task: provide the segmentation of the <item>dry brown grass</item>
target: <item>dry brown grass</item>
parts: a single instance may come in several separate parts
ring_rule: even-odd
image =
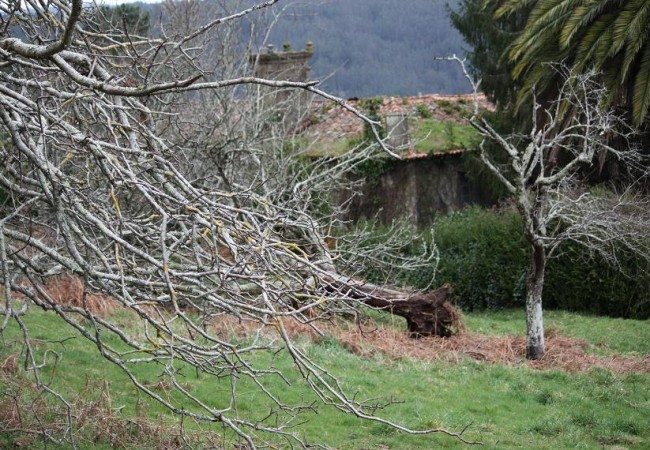
[[[598,356],[587,351],[588,345],[586,341],[561,335],[553,331],[549,332],[546,337],[546,356],[540,361],[528,361],[525,357],[525,338],[521,336],[489,336],[463,331],[449,338],[435,337],[410,338],[406,331],[392,326],[379,325],[371,321],[351,326],[349,322],[318,322],[318,329],[328,335],[333,337],[344,347],[355,354],[366,357],[378,355],[396,360],[407,358],[426,361],[441,360],[451,362],[458,362],[467,358],[491,364],[519,365],[524,364],[534,369],[557,369],[573,372],[586,372],[596,367],[605,368],[615,372],[650,372],[650,356],[637,357],[617,355],[607,356]],[[225,335],[230,334],[242,337],[250,336],[256,328],[229,318],[221,318],[210,325],[218,328]],[[283,320],[286,331],[293,337],[302,336],[317,343],[322,337],[309,326],[290,319]],[[268,327],[268,333],[275,333],[274,327]]]
[[[7,357],[0,365],[0,375],[4,374],[5,375],[15,375],[18,371],[19,367],[18,362],[18,354],[12,354]]]
[[[367,332],[360,327],[355,329],[335,329],[329,330],[343,346],[360,355],[367,356],[379,353],[394,359],[409,358],[430,361],[438,360],[455,361],[468,358],[488,363],[497,363],[509,365],[526,364],[535,369],[559,369],[571,372],[585,372],[597,367],[606,368],[615,372],[650,372],[650,356],[636,357],[616,355],[606,357],[587,353],[587,341],[551,333],[546,340],[546,356],[540,361],[529,361],[525,359],[526,346],[524,337],[506,336],[489,336],[466,332],[447,338],[433,337],[411,339],[403,332],[388,328],[378,328]]]
[[[38,391],[35,386],[26,381],[7,377],[0,373],[0,383],[5,384],[7,394],[0,397],[0,433],[11,448],[31,448],[57,442],[66,442],[70,446],[70,429],[75,443],[85,448],[89,448],[102,444],[115,448],[128,449],[132,448],[166,450],[196,447],[201,448],[218,448],[218,435],[211,433],[186,432],[180,424],[173,425],[168,421],[153,421],[147,417],[143,406],[137,413],[136,417],[127,417],[121,414],[120,408],[115,408],[112,401],[108,384],[100,381],[90,382],[70,403],[71,407],[69,412],[64,405]],[[4,448],[1,442],[0,448]]]
[[[87,291],[82,279],[73,275],[65,274],[49,278],[43,286],[49,297],[48,300],[62,306],[73,306],[85,309],[92,313],[101,317],[106,317],[115,311],[120,305],[118,301],[112,297],[104,295],[95,294]]]

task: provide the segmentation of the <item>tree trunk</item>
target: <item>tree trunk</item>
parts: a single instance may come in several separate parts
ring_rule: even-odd
[[[435,336],[448,337],[458,332],[460,327],[460,317],[456,308],[447,301],[452,291],[450,284],[446,284],[433,291],[409,296],[405,298],[394,299],[374,297],[361,300],[367,305],[387,311],[393,314],[406,318],[409,333],[412,337]]]
[[[546,259],[546,250],[542,245],[536,244],[532,244],[531,248],[530,265],[526,283],[526,305],[527,327],[527,341],[526,354],[528,359],[536,360],[542,358],[545,353],[544,331],[543,320],[542,297],[544,282]]]
[[[457,333],[462,328],[462,324],[459,312],[448,300],[452,292],[452,285],[446,284],[433,291],[415,294],[402,290],[374,285],[369,283],[361,283],[339,277],[334,277],[328,281],[338,290],[344,287],[348,296],[354,298],[367,305],[406,318],[408,330],[411,337],[437,336],[448,337]]]

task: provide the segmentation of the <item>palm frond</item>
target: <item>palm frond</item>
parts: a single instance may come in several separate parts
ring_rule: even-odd
[[[641,59],[641,63],[635,79],[632,103],[633,115],[633,124],[638,127],[645,121],[650,105],[650,45],[647,45]]]
[[[612,56],[620,51],[627,42],[629,44],[637,41],[648,32],[648,20],[650,13],[650,3],[646,0],[631,0],[625,4],[622,10],[620,10],[613,25],[613,35],[614,39],[610,51],[610,56]]]
[[[622,72],[619,68],[623,62],[623,55],[619,53],[609,60],[607,65],[603,69],[602,79],[607,91],[606,103],[609,106],[617,105],[625,103],[626,87],[627,87],[624,81]]]
[[[545,66],[545,62],[555,62],[567,65],[573,74],[580,74],[592,69],[602,73],[602,80],[609,91],[608,98],[611,106],[625,106],[631,110],[636,127],[648,120],[648,109],[650,105],[650,21],[650,0],[505,0],[497,10],[497,15],[510,14],[522,10],[524,4],[531,8],[525,27],[504,55],[512,65],[513,78],[522,83],[518,105],[529,99],[533,88],[540,94],[549,89],[545,96],[552,95],[554,77]]]
[[[597,70],[601,70],[605,64],[609,56],[609,51],[611,47],[613,39],[613,27],[612,25],[615,19],[615,14],[604,14],[591,26],[595,26],[602,33],[598,40],[593,56],[593,67]]]
[[[503,16],[516,13],[538,2],[540,0],[506,0],[495,12],[495,18],[500,18]]]
[[[541,0],[533,9],[530,14],[527,24],[524,31],[514,43],[509,52],[509,56],[512,61],[518,60],[526,53],[530,53],[529,49],[537,45],[537,42],[542,38],[539,36],[545,36],[545,39],[556,39],[563,24],[571,14],[574,3],[582,0]]]
[[[609,10],[612,6],[616,6],[622,0],[602,0],[598,1],[584,1],[582,5],[577,6],[574,10],[571,16],[567,19],[560,35],[560,43],[561,47],[568,47],[577,33],[581,31],[588,25],[595,21],[605,10]]]
[[[611,39],[611,30],[609,27],[609,20],[598,20],[591,24],[582,37],[577,47],[575,62],[573,70],[579,73],[591,67],[596,59],[596,55],[599,49],[603,48],[605,42]]]

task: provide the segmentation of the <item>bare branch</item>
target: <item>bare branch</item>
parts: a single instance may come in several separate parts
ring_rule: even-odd
[[[22,318],[34,305],[58,315],[70,329],[94,345],[102,357],[119,367],[141,392],[178,415],[206,422],[220,422],[254,449],[268,433],[280,435],[299,448],[308,445],[290,428],[316,406],[310,402],[290,402],[269,387],[271,378],[288,379],[274,364],[255,355],[285,350],[322,405],[416,434],[439,433],[465,438],[446,429],[415,430],[376,416],[377,401],[361,401],[347,394],[336,377],[294,345],[286,326],[291,320],[318,330],[316,319],[356,310],[371,295],[360,288],[352,249],[362,247],[330,245],[333,240],[353,241],[333,200],[333,193],[350,185],[349,171],[376,152],[396,153],[381,141],[317,159],[310,156],[311,144],[296,132],[311,111],[311,94],[338,103],[372,126],[377,139],[377,124],[351,106],[319,89],[316,81],[287,81],[251,77],[247,50],[254,42],[244,42],[236,21],[245,16],[252,21],[278,1],[272,0],[249,7],[237,1],[229,12],[221,2],[197,2],[192,9],[184,2],[168,4],[183,23],[161,23],[161,35],[151,40],[130,30],[126,21],[114,25],[79,0],[29,1],[15,3],[9,35],[21,28],[21,37],[0,36],[0,195],[8,200],[0,207],[0,282],[2,286],[0,334],[12,324],[22,330],[28,363],[37,380],[42,366],[32,351],[29,330]],[[436,263],[434,246],[426,246],[416,258],[392,259],[403,242],[394,237],[363,257],[407,270]],[[188,389],[178,374],[188,368],[231,384],[230,397],[208,401]],[[270,403],[268,415],[244,417],[236,410],[241,378],[249,380]],[[159,364],[162,378],[176,394],[166,397],[139,378],[137,367],[142,364]],[[131,311],[139,326],[125,327],[113,317],[101,315],[105,304]],[[255,330],[244,343],[227,338],[218,328],[230,318],[242,330]],[[291,119],[286,109],[298,99],[308,104]],[[279,102],[283,89],[294,93]],[[65,439],[74,446],[72,430]]]

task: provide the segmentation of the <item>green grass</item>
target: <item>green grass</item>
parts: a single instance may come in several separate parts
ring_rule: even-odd
[[[563,335],[583,339],[590,344],[590,350],[603,355],[611,354],[650,355],[650,320],[634,320],[596,316],[559,311],[547,310],[544,314],[544,322],[546,331],[556,331]],[[466,322],[469,329],[482,334],[499,335],[523,335],[525,331],[525,314],[523,310],[504,310],[500,311],[481,312],[466,314]]]
[[[322,141],[318,140],[312,143],[306,144],[302,153],[304,156],[312,158],[327,157],[336,157],[344,155],[357,145],[354,138],[342,138],[332,141]]]
[[[442,122],[433,118],[424,118],[419,120],[413,119],[409,123],[411,130],[412,140],[415,150],[420,153],[430,153],[461,149],[476,149],[480,141],[480,137],[474,128],[467,124],[450,121]],[[305,147],[304,155],[309,157],[340,156],[356,146],[362,140],[361,136],[351,137],[345,137],[333,141],[317,142],[311,144],[303,143]]]
[[[451,122],[441,122],[431,118],[418,121],[415,125],[413,133],[413,139],[416,151],[421,152],[435,152],[458,149],[469,149],[476,148],[481,139],[478,134],[470,125]]]
[[[650,374],[616,374],[599,368],[589,373],[572,374],[560,371],[536,371],[523,364],[513,367],[462,360],[457,363],[389,360],[382,356],[360,357],[347,350],[331,338],[316,344],[302,341],[301,345],[309,355],[338,375],[346,389],[362,398],[393,398],[403,401],[380,412],[381,416],[418,428],[439,427],[460,430],[469,425],[465,438],[484,442],[487,449],[527,448],[546,449],[579,448],[648,448],[650,444]],[[42,378],[70,398],[80,393],[87,400],[99,401],[103,393],[96,386],[109,386],[112,408],[119,408],[123,416],[147,415],[150,419],[174,417],[138,393],[119,369],[98,358],[96,349],[70,331],[51,313],[36,310],[24,319],[36,343],[35,349],[40,361],[47,352],[47,367]],[[343,449],[382,448],[398,449],[463,448],[459,441],[440,435],[408,436],[379,424],[344,415],[330,408],[320,407],[318,412],[305,415],[301,431],[308,440]],[[650,322],[593,317],[552,311],[546,314],[546,325],[564,334],[585,339],[601,351],[633,355],[650,355]],[[268,388],[287,402],[310,401],[314,399],[292,367],[290,359],[282,352],[274,357],[261,355],[256,362],[259,366],[273,365],[289,375],[290,388],[274,376],[267,379]],[[467,314],[466,321],[470,331],[488,334],[522,334],[524,324],[521,310]],[[184,382],[194,395],[201,396],[218,405],[227,399],[229,383],[186,372]],[[250,383],[242,378],[237,399],[238,414],[262,418],[272,405]],[[4,344],[0,344],[0,362],[21,351],[16,328],[13,324],[4,334]],[[21,372],[11,377],[0,377],[0,398],[11,395],[20,380],[30,380],[30,375]],[[150,365],[138,371],[139,376],[152,386],[160,381],[161,367]],[[0,433],[0,447],[14,443],[20,434]],[[186,429],[221,432],[215,424],[201,426],[187,422]],[[82,442],[81,448],[109,447],[105,442],[88,440]],[[116,318],[128,327],[133,322],[129,315],[122,313]],[[69,337],[73,338],[56,344],[47,342]]]

